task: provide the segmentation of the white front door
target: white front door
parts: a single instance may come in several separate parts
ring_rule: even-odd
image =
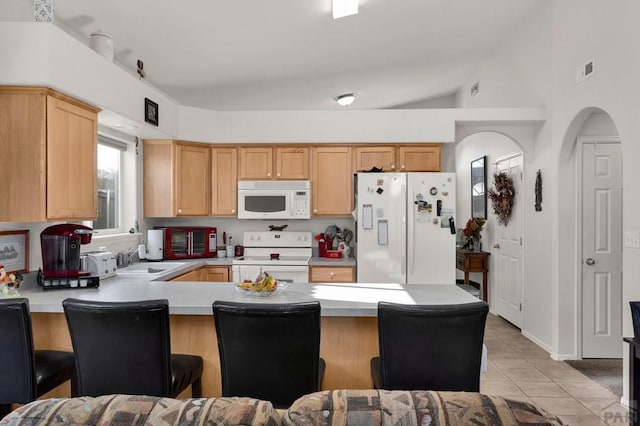
[[[622,358],[622,352],[622,271],[622,169],[620,143],[595,143],[591,141],[583,141],[582,145],[582,358]]]
[[[492,222],[495,226],[495,242],[492,253],[494,258],[495,272],[493,276],[493,283],[496,290],[495,295],[492,299],[496,305],[496,312],[517,327],[522,327],[522,297],[523,293],[522,282],[522,218],[523,208],[522,203],[525,198],[522,193],[522,172],[523,158],[521,152],[498,160],[496,166],[496,172],[504,171],[512,178],[515,191],[515,200],[510,221],[506,226],[498,223],[496,214],[491,213]]]

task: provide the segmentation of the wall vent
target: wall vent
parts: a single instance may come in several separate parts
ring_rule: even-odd
[[[576,83],[578,83],[584,80],[592,75],[594,71],[594,60],[592,59],[581,65],[576,68]]]

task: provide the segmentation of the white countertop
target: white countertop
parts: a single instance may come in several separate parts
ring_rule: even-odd
[[[117,277],[101,280],[99,289],[68,289],[44,290],[36,284],[25,282],[20,288],[20,296],[29,298],[31,312],[63,312],[61,302],[66,298],[102,301],[131,301],[155,299],[168,299],[171,314],[194,315],[212,315],[212,303],[217,300],[251,303],[290,303],[314,300],[320,301],[323,316],[358,316],[373,317],[377,316],[377,301],[413,304],[451,304],[477,302],[477,299],[453,284],[428,285],[370,284],[363,283],[329,284],[316,283],[312,284],[288,284],[282,291],[268,297],[253,297],[242,294],[236,289],[234,283],[192,282],[176,282],[162,281],[203,265],[222,264],[212,260],[189,261],[186,266],[160,276],[155,276],[153,281],[145,274],[133,277]]]

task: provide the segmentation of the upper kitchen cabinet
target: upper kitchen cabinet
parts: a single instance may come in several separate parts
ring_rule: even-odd
[[[309,148],[305,147],[278,147],[275,149],[276,153],[276,179],[299,180],[309,180]]]
[[[237,151],[235,147],[211,147],[212,181],[212,207],[211,214],[215,216],[237,216]]]
[[[311,180],[312,188],[312,212],[314,216],[350,216],[352,211],[353,187],[353,175],[352,148],[343,146],[321,146],[312,148],[312,176]]]
[[[38,87],[18,87],[0,86],[0,148],[5,166],[0,169],[0,179],[3,183],[5,203],[0,204],[0,222],[27,222],[57,220],[93,220],[97,215],[97,114],[99,109],[50,89]]]
[[[144,190],[144,217],[205,216],[209,215],[211,203],[211,180],[210,163],[211,150],[210,145],[168,140],[144,140],[143,162],[144,168],[143,174]]]
[[[430,144],[428,145],[415,145],[399,146],[398,151],[396,167],[396,171],[401,172],[441,172],[441,145],[437,144]]]
[[[355,149],[355,172],[361,172],[368,171],[375,167],[381,169],[386,172],[391,172],[396,171],[396,146],[357,146]]]
[[[384,172],[439,172],[441,169],[441,145],[435,144],[395,145],[373,146],[359,146],[355,147],[355,166],[356,172],[370,171],[373,167],[382,168]]]
[[[291,180],[304,180],[309,179],[309,148],[305,147],[295,147],[249,146],[239,148],[240,154],[239,163],[240,173],[239,180],[270,180],[274,179]]]

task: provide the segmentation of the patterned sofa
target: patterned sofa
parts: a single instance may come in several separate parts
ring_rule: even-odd
[[[34,402],[20,407],[0,421],[0,425],[150,425],[158,426],[171,425],[327,425],[404,425],[408,426],[447,425],[561,425],[560,420],[546,414],[530,404],[476,393],[453,392],[363,390],[339,390],[318,392],[306,395],[296,401],[286,410],[275,410],[270,402],[240,397],[205,398],[180,400],[148,396],[110,395],[93,398],[87,397],[48,399]]]

